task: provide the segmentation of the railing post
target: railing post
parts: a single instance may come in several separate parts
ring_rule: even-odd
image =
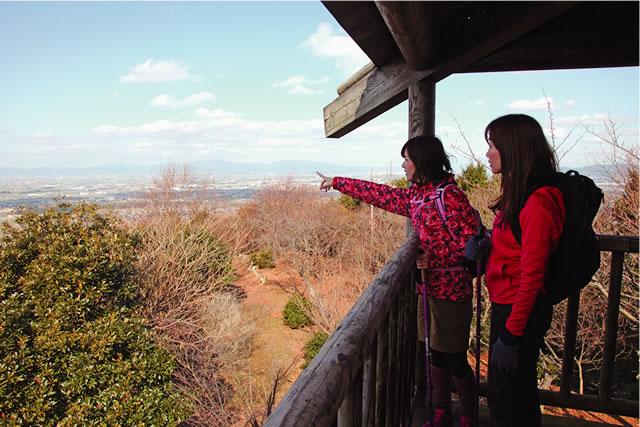
[[[375,426],[384,426],[386,417],[386,392],[387,386],[388,338],[388,328],[389,322],[387,317],[383,322],[377,333],[377,345],[376,368],[376,395],[375,399],[376,403],[375,416]]]
[[[397,348],[396,343],[398,338],[397,335],[397,326],[398,322],[397,317],[398,312],[396,301],[391,305],[389,320],[389,326],[388,371],[386,405],[386,425],[390,426],[394,425],[395,409],[394,401],[396,397],[395,388],[397,365]]]
[[[578,293],[568,298],[566,309],[564,343],[561,378],[560,393],[566,396],[570,394],[573,374],[573,365],[575,354],[575,350],[577,331],[577,324],[580,300],[580,294]]]
[[[337,427],[359,427],[362,423],[362,385],[363,375],[360,370],[354,379],[348,393],[344,399],[337,416]]]
[[[611,390],[611,382],[613,371],[616,346],[617,332],[621,287],[623,266],[624,262],[624,252],[612,251],[608,300],[605,324],[605,330],[603,360],[603,364],[601,369],[599,395],[601,399],[606,401],[610,398]]]
[[[374,424],[376,403],[375,399],[376,395],[376,361],[377,345],[378,341],[377,336],[366,356],[364,361],[363,370],[363,402],[362,415],[363,419],[362,426],[366,427]]]

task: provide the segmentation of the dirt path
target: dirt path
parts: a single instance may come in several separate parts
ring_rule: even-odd
[[[279,369],[288,369],[285,379],[279,386],[274,408],[302,371],[302,349],[313,333],[309,328],[302,330],[292,330],[282,322],[282,311],[298,283],[296,274],[281,267],[271,269],[251,270],[246,263],[238,263],[236,270],[240,276],[236,284],[247,294],[243,304],[244,314],[256,320],[256,334],[254,338],[254,346],[250,357],[246,362],[246,372],[237,372],[235,381],[237,398],[233,403],[244,410],[246,417],[233,426],[245,426],[249,415],[254,411],[260,420],[264,414],[266,397],[271,389]]]

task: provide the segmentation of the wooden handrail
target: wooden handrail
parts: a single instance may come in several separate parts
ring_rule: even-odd
[[[635,236],[602,235],[597,235],[600,245],[600,251],[618,251],[630,253],[639,253],[639,238]]]

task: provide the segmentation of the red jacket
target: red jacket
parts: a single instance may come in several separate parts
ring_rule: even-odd
[[[464,256],[465,243],[476,231],[477,225],[473,210],[464,192],[454,185],[447,188],[443,197],[445,208],[447,225],[455,237],[453,238],[438,215],[434,199],[430,200],[438,186],[444,182],[455,184],[454,176],[449,176],[440,182],[414,185],[409,188],[394,188],[387,185],[343,177],[334,177],[332,185],[338,191],[390,212],[410,217],[414,229],[418,235],[421,247],[429,254],[428,268],[440,268],[460,265]],[[428,294],[435,298],[453,301],[464,301],[472,295],[471,279],[468,273],[459,271],[427,271]]]
[[[502,213],[498,212],[493,224],[491,253],[488,260],[486,272],[486,279],[490,300],[495,303],[504,304],[512,304],[512,311],[506,323],[507,331],[516,336],[522,336],[535,302],[544,285],[544,277],[549,255],[556,247],[561,235],[565,219],[565,207],[561,191],[554,187],[546,186],[538,189],[530,195],[519,215],[522,230],[521,247],[517,242],[508,224],[501,224]]]

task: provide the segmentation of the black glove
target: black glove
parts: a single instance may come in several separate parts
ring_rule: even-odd
[[[484,231],[484,227],[482,227],[477,234],[468,240],[465,246],[464,264],[474,276],[476,273],[477,262],[480,261],[480,274],[484,274],[486,265],[486,261],[489,255],[491,248],[490,236]]]
[[[480,225],[476,233],[467,243],[465,249],[465,258],[471,261],[476,261],[479,259],[487,259],[491,249],[491,236],[484,226]]]
[[[506,373],[514,372],[517,368],[518,364],[518,344],[519,338],[511,334],[505,327],[496,342],[494,343],[491,358],[491,363],[500,370],[502,370]]]

